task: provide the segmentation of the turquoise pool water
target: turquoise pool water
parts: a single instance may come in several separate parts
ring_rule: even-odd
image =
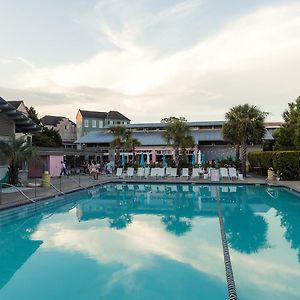
[[[237,291],[239,299],[300,299],[300,197],[282,188],[267,188],[263,186],[224,186],[174,185],[110,184],[70,195],[65,199],[40,203],[37,208],[32,205],[0,213],[0,299],[8,300],[21,299],[132,299],[227,299],[227,288],[216,198],[220,199]]]

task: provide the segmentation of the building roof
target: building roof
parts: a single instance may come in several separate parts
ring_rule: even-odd
[[[98,118],[103,119],[108,118],[110,119],[130,121],[130,119],[129,119],[119,112],[117,111],[101,112],[93,111],[80,110],[82,109],[79,110],[83,118]]]
[[[0,97],[0,113],[4,113],[7,117],[15,122],[16,132],[27,133],[40,131],[41,128],[37,125],[28,117],[23,113],[19,111],[11,104],[7,102],[7,101]]]
[[[151,128],[164,128],[166,125],[166,123],[137,123],[135,124],[129,124],[125,125],[127,128],[132,129]],[[223,125],[226,122],[224,121],[200,121],[198,122],[187,122],[187,126],[188,125],[191,127],[210,127],[215,126],[219,127]]]
[[[56,125],[64,119],[68,119],[73,125],[77,125],[69,119],[65,117],[60,116],[56,116],[46,115],[40,119],[43,124],[45,125],[58,126]]]
[[[166,145],[166,141],[161,137],[161,131],[140,131],[138,132],[133,132],[132,134],[134,138],[138,139],[142,146],[147,146],[155,145],[157,146]],[[91,132],[78,139],[75,143],[84,144],[105,144],[110,143],[113,139],[112,135],[104,130],[100,130],[102,131],[97,131]],[[221,129],[201,129],[199,130],[193,130],[192,134],[196,143],[199,141],[208,141],[212,142],[217,141],[223,141],[223,137]],[[266,140],[274,140],[271,134],[267,129],[264,138]]]
[[[107,118],[110,119],[114,119],[121,120],[130,121],[130,119],[129,119],[119,112],[117,111],[109,111],[107,114]]]
[[[18,108],[21,104],[23,101],[6,101],[14,107],[14,108],[18,109]]]

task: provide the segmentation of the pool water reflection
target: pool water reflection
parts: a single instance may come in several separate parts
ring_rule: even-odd
[[[300,270],[299,258],[300,204],[298,197],[283,189],[269,190],[264,187],[246,186],[154,185],[110,184],[68,196],[67,204],[51,209],[44,209],[37,213],[28,213],[25,208],[19,208],[12,218],[0,212],[0,299],[196,299],[227,299],[227,290],[216,198],[219,197],[222,207],[225,228],[231,253],[233,267],[239,299],[298,299],[300,290],[298,286]]]

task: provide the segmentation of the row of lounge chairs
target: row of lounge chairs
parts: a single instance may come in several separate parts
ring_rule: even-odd
[[[139,167],[136,172],[133,167],[128,167],[126,172],[121,168],[117,168],[116,176],[120,178],[134,178],[132,177],[141,178],[177,178],[177,168],[173,168],[169,167],[165,168],[145,168]],[[190,175],[190,168],[182,168],[181,173],[179,177],[189,179],[189,178],[196,179],[200,179],[201,175],[205,179],[210,179],[214,178],[231,180],[239,178],[238,173],[236,169],[232,167],[228,168],[224,168],[216,169],[209,168],[206,172],[203,168],[193,168]]]

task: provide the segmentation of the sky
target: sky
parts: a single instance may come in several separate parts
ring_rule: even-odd
[[[101,111],[117,110],[131,119],[133,123],[150,122],[159,122],[162,118],[170,116],[183,116],[189,121],[224,120],[224,115],[232,106],[247,103],[258,106],[261,110],[269,112],[268,121],[280,121],[282,112],[287,108],[287,104],[300,96],[300,1],[259,0],[97,0],[0,0],[1,37],[0,58],[0,96],[7,100],[23,100],[27,106],[35,106],[40,118],[46,114],[64,116],[74,120],[78,109]]]

